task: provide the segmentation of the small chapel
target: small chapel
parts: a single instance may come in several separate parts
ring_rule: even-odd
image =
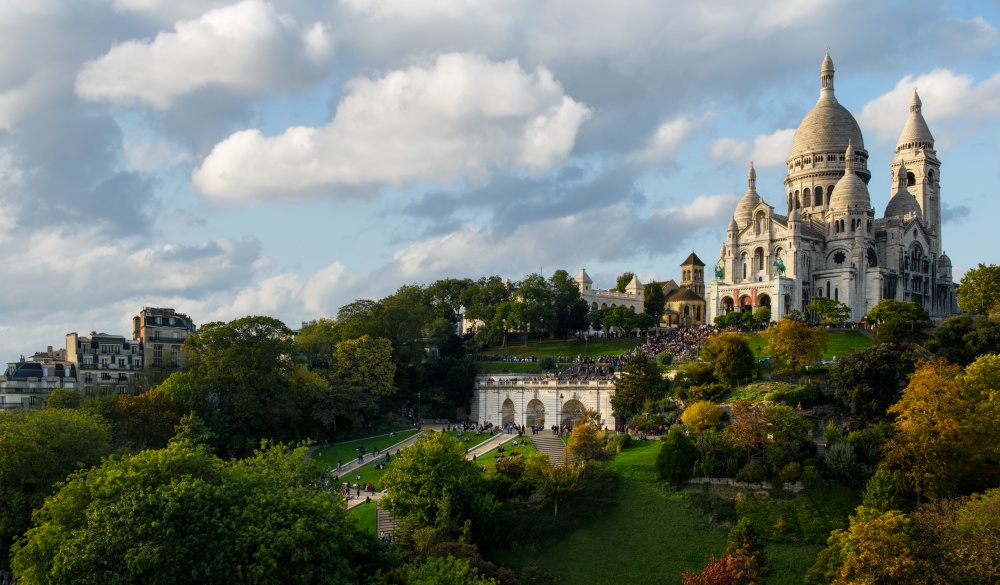
[[[867,186],[871,178],[862,132],[853,115],[837,101],[834,91],[834,65],[828,53],[821,65],[819,100],[799,124],[793,139],[784,182],[785,213],[779,213],[757,192],[756,173],[751,162],[746,193],[736,206],[715,270],[715,278],[705,286],[706,320],[710,324],[716,315],[768,306],[775,321],[795,310],[804,313],[814,296],[830,297],[851,307],[851,321],[859,322],[882,298],[919,303],[936,322],[958,312],[952,278],[952,265],[942,246],[940,187],[940,162],[934,149],[934,139],[922,115],[922,103],[915,89],[891,165],[892,193],[882,217],[876,217]]]

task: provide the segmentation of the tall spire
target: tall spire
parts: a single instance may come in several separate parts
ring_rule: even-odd
[[[751,160],[750,167],[748,174],[748,193],[752,193],[756,191],[755,186],[757,174],[753,166],[753,162]]]
[[[845,175],[853,173],[854,169],[854,165],[855,151],[852,143],[849,139],[849,143],[845,155]]]
[[[909,107],[910,113],[902,131],[897,145],[896,152],[906,150],[922,148],[933,149],[934,145],[934,140],[922,114],[922,102],[915,87],[914,92]]]
[[[911,100],[910,107],[910,112],[916,114],[921,114],[921,109],[922,103],[917,92],[916,86],[914,90],[913,96]]]

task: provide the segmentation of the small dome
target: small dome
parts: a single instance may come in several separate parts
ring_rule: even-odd
[[[760,203],[761,199],[755,189],[756,173],[751,162],[750,169],[748,173],[748,188],[746,193],[738,204],[734,213],[734,221],[739,225],[745,226],[749,224],[752,219],[753,209]]]
[[[731,221],[728,227],[729,231],[738,231],[738,225],[736,220],[734,215],[734,217]]]
[[[790,222],[796,222],[801,220],[801,211],[797,208],[793,208],[788,217]]]
[[[866,183],[854,172],[854,162],[855,152],[853,146],[849,141],[845,157],[846,166],[844,176],[836,183],[830,202],[830,211],[847,211],[853,208],[861,208],[866,209],[870,208],[870,197]]]
[[[933,147],[934,140],[922,114],[922,103],[915,89],[914,94],[910,104],[910,114],[905,124],[897,145],[897,150],[905,148],[926,146]]]
[[[937,263],[939,267],[953,267],[950,259],[946,253],[942,253],[939,258]]]
[[[903,218],[915,213],[918,217],[922,215],[922,211],[914,196],[908,192],[902,193],[898,193],[892,196],[885,210],[884,217],[888,218],[893,217]]]
[[[578,283],[588,284],[588,285],[593,283],[592,279],[588,275],[585,270],[585,268],[581,268],[580,272],[575,279]]]

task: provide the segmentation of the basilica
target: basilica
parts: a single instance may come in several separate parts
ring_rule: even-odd
[[[914,90],[909,117],[903,128],[891,163],[892,195],[882,217],[876,217],[868,189],[871,173],[861,130],[855,118],[834,96],[834,65],[828,54],[821,65],[819,100],[798,126],[787,162],[785,214],[779,214],[756,190],[756,172],[751,163],[746,191],[736,208],[715,269],[715,279],[705,286],[706,321],[711,323],[715,316],[733,311],[752,311],[762,306],[770,307],[772,320],[778,320],[794,309],[804,313],[814,296],[830,297],[851,307],[851,321],[860,321],[881,298],[917,302],[937,321],[957,312],[951,262],[942,247],[940,187],[940,162],[936,155],[933,138],[921,112],[921,101]]]

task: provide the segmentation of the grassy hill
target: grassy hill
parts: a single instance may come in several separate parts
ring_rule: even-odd
[[[656,478],[653,466],[660,442],[643,442],[617,455],[612,463],[622,478],[618,500],[618,507],[593,520],[589,525],[543,547],[499,552],[491,559],[517,571],[525,566],[534,565],[561,577],[563,583],[619,584],[679,584],[684,570],[699,570],[713,554],[720,554],[725,547],[728,529],[710,524],[702,514],[683,501],[678,492],[669,489]],[[820,546],[805,544],[770,544],[767,551],[772,564],[772,574],[766,583],[781,585],[802,584],[805,574],[815,561]]]

